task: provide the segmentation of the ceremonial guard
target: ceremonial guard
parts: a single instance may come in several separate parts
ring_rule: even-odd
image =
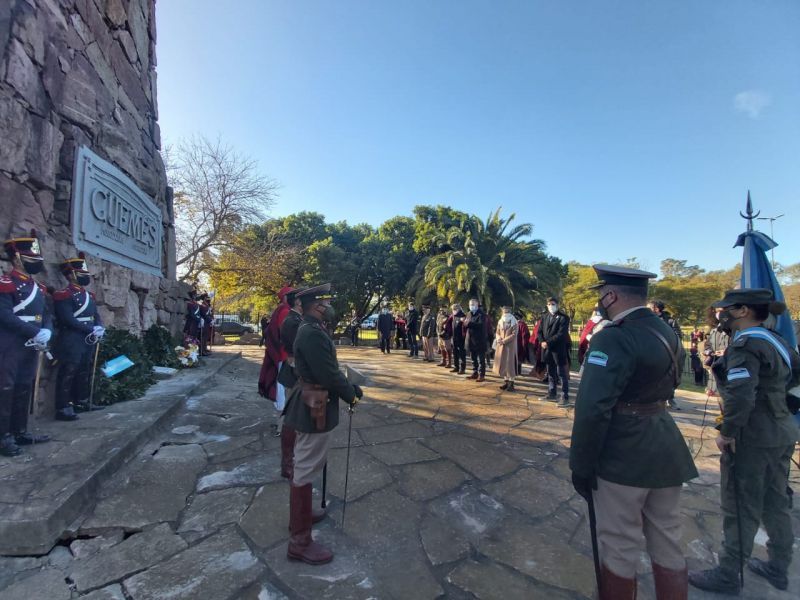
[[[40,253],[36,232],[32,230],[30,237],[20,237],[7,240],[4,245],[7,258],[12,264],[12,271],[0,278],[0,456],[17,456],[21,451],[19,446],[48,441],[50,437],[42,435],[37,436],[27,432],[27,424],[37,367],[40,363],[36,353],[45,350],[51,337],[51,316],[46,306],[46,287],[30,277],[43,269],[43,258]]]
[[[681,545],[680,491],[683,483],[698,476],[688,448],[666,405],[679,381],[685,352],[669,326],[646,308],[648,280],[656,275],[645,271],[606,265],[594,265],[600,282],[591,287],[600,291],[599,306],[606,310],[612,322],[594,335],[584,365],[576,402],[570,453],[573,486],[589,503],[590,524],[596,511],[596,539],[599,552],[598,562],[599,596],[601,600],[627,600],[636,598],[636,570],[640,561],[641,539],[643,535],[652,565],[657,597],[678,600],[687,598],[688,588],[686,564]]]
[[[340,370],[333,341],[322,322],[332,323],[335,319],[334,308],[329,304],[332,297],[330,283],[303,290],[298,294],[303,310],[303,321],[298,330],[294,345],[295,373],[299,381],[293,389],[287,405],[285,424],[297,431],[294,452],[294,466],[290,497],[290,539],[287,552],[288,558],[314,565],[329,563],[333,557],[332,553],[312,539],[312,482],[326,464],[332,430],[339,424],[339,399],[353,405],[362,395],[361,388],[349,382]]]
[[[267,329],[265,342],[266,348],[259,376],[258,385],[259,394],[277,403],[277,408],[282,411],[286,401],[285,390],[277,379],[281,364],[286,358],[286,353],[280,341],[280,330],[284,320],[289,312],[290,308],[286,301],[286,295],[295,289],[289,286],[285,286],[278,291],[278,304],[271,315]]]
[[[54,293],[54,310],[56,318],[57,330],[54,349],[59,366],[56,385],[56,420],[71,421],[78,419],[75,410],[89,410],[89,383],[91,379],[95,346],[103,336],[105,331],[98,313],[94,295],[83,287],[90,283],[92,277],[86,268],[84,253],[79,253],[79,257],[67,259],[60,266],[61,272],[69,283],[67,287]]]
[[[302,320],[303,311],[301,302],[296,296],[301,289],[296,289],[286,294],[287,305],[291,307],[281,325],[280,332],[280,341],[286,356],[278,375],[278,383],[285,388],[286,398],[290,397],[292,388],[297,384],[297,378],[294,372],[295,363],[293,346]],[[293,476],[294,444],[296,437],[295,429],[283,423],[280,433],[281,441],[281,476],[290,480]],[[318,518],[324,517],[324,512]]]
[[[418,338],[420,326],[420,317],[413,300],[408,302],[408,310],[406,314],[406,332],[409,349],[409,357],[418,357]]]
[[[201,330],[203,325],[203,321],[200,312],[200,306],[197,300],[197,294],[195,290],[191,290],[188,294],[186,309],[184,332],[187,336],[200,341]]]
[[[732,336],[725,354],[714,362],[713,368],[722,402],[722,418],[716,443],[722,453],[720,457],[723,541],[717,568],[690,572],[690,584],[701,589],[731,594],[739,594],[742,565],[752,552],[755,537],[762,522],[768,538],[766,546],[769,561],[751,557],[747,567],[780,590],[786,590],[794,540],[790,510],[791,500],[788,479],[790,463],[798,436],[798,428],[787,404],[787,392],[800,380],[800,356],[778,335],[762,326],[770,315],[780,315],[785,309],[785,304],[775,301],[771,289],[744,289],[726,291],[725,297],[712,306],[722,311],[718,314],[721,330]]]

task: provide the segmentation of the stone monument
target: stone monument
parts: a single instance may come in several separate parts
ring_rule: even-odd
[[[186,289],[175,280],[175,249],[172,204],[161,154],[156,93],[155,0],[1,0],[0,5],[0,201],[0,238],[34,229],[42,234],[42,249],[47,265],[41,281],[57,289],[65,285],[56,264],[82,249],[96,278],[90,289],[95,292],[104,323],[139,333],[155,322],[178,332]]]
[[[46,267],[39,280],[57,290],[67,284],[58,272],[58,263],[82,249],[95,279],[89,289],[95,293],[104,324],[139,333],[156,323],[178,333],[188,286],[176,281],[174,223],[171,194],[161,156],[156,91],[156,57],[155,0],[0,0],[0,223],[0,240],[35,229],[39,232]]]

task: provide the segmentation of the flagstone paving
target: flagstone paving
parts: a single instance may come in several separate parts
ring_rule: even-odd
[[[328,469],[329,516],[315,528],[314,536],[337,554],[332,564],[316,567],[287,561],[288,485],[279,475],[279,439],[274,436],[275,408],[254,392],[263,350],[245,348],[242,357],[221,370],[213,384],[193,395],[146,447],[103,486],[71,530],[75,533],[43,557],[0,557],[0,596],[5,600],[37,598],[259,600],[288,598],[329,599],[575,599],[592,597],[594,580],[585,503],[571,488],[568,458],[572,412],[541,399],[545,388],[523,376],[515,393],[501,393],[493,376],[482,385],[399,353],[383,356],[374,348],[340,348],[340,358],[370,379],[352,421],[344,410],[333,440]],[[685,486],[682,501],[685,551],[692,569],[713,564],[720,540],[719,478],[711,410],[703,423],[704,397],[696,394],[679,399],[686,410],[673,413],[697,459],[701,477]],[[757,577],[746,575],[744,598],[795,598],[800,590],[800,559],[792,567],[789,592],[779,593]],[[654,599],[649,563],[642,556],[639,598]],[[346,515],[343,506],[348,438],[351,446]],[[755,553],[765,557],[765,537],[759,534]],[[795,532],[800,534],[800,508],[793,509]],[[36,497],[36,482],[26,481],[30,488],[20,492]],[[719,598],[690,590],[690,599]],[[321,501],[321,480],[315,484],[316,502]],[[800,481],[795,469],[792,477],[796,490]]]

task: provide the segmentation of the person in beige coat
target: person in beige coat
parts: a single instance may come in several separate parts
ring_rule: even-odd
[[[511,312],[511,307],[503,306],[502,315],[498,322],[495,334],[495,358],[493,372],[504,378],[504,383],[499,388],[506,391],[514,391],[514,381],[516,376],[517,356],[517,346],[518,324]]]

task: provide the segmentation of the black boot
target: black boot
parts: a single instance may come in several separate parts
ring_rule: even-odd
[[[719,566],[711,569],[700,571],[690,571],[688,575],[688,580],[691,585],[702,590],[739,596],[740,590],[740,585],[737,572],[730,572]]]
[[[73,407],[70,405],[56,411],[55,420],[64,421],[74,421],[79,419],[78,415],[74,411]]]
[[[786,590],[788,586],[787,570],[776,567],[772,562],[766,561],[756,558],[751,558],[748,562],[748,569],[754,573],[768,580],[772,586],[780,590]]]
[[[18,455],[21,453],[21,449],[19,448],[11,434],[4,434],[0,439],[0,456],[13,457]]]
[[[499,386],[501,390],[507,390],[509,387],[509,383],[510,382],[506,381],[500,386]]]
[[[509,381],[508,384],[507,391],[511,392],[515,391],[515,388],[514,381]]]
[[[26,431],[22,431],[20,432],[15,432],[14,434],[15,441],[18,446],[38,444],[47,442],[51,439],[49,435],[42,434],[40,435],[36,435]]]

